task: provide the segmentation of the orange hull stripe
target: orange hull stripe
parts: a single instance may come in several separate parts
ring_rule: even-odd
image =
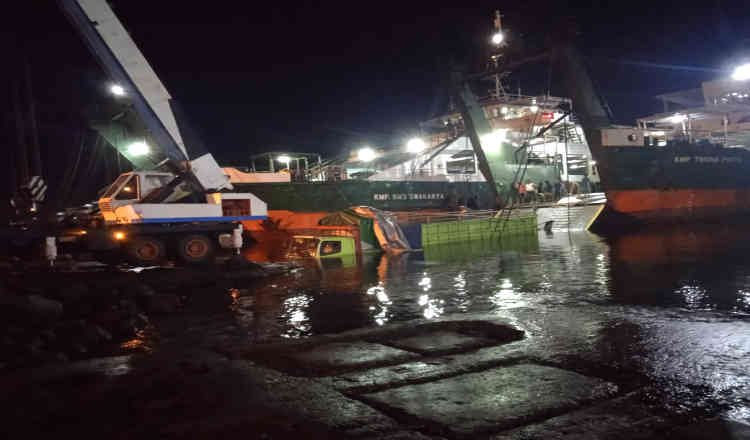
[[[688,210],[704,208],[750,209],[750,189],[716,189],[654,190],[624,190],[607,192],[607,199],[610,206],[620,213],[633,213],[664,210]]]

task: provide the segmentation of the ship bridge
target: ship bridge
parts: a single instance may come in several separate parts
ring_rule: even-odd
[[[750,148],[750,80],[719,79],[702,83],[701,88],[690,89],[659,95],[655,98],[662,100],[664,111],[637,119],[638,125],[647,136],[645,141],[657,146],[665,145],[668,140],[684,139],[692,142],[705,141],[729,147],[739,147]]]
[[[492,93],[477,99],[492,132],[482,137],[482,147],[499,182],[511,182],[520,164],[528,162],[527,177],[532,180],[581,180],[587,174],[592,181],[599,182],[592,168],[595,164],[592,158],[581,127],[571,117],[565,117],[565,110],[571,108],[571,99],[546,95],[534,96],[508,93],[498,94]],[[461,114],[456,110],[421,123],[421,129],[427,136],[429,146],[421,156],[380,173],[369,179],[376,180],[386,180],[399,176],[414,179],[435,179],[439,176],[447,180],[457,181],[485,181],[477,167],[477,159],[472,150],[471,142],[466,134]],[[535,136],[560,117],[560,123],[540,137]],[[525,155],[516,153],[520,146],[528,143]]]

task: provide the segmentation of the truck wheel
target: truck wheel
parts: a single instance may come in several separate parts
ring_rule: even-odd
[[[181,260],[187,263],[196,264],[209,262],[214,252],[214,245],[211,239],[204,235],[195,234],[186,236],[179,240],[178,247],[178,254]]]
[[[164,243],[159,239],[151,237],[136,237],[127,246],[126,251],[128,256],[132,263],[137,264],[157,264],[164,258],[166,253]]]

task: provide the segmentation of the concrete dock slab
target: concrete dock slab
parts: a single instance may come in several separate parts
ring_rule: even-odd
[[[496,344],[498,342],[491,339],[464,335],[456,332],[446,331],[438,331],[396,340],[388,343],[399,348],[423,354],[442,354],[460,351],[465,351]]]
[[[491,437],[492,440],[572,440],[576,439],[599,440],[641,440],[663,438],[666,423],[660,408],[653,407],[644,403],[647,399],[648,390],[640,390],[617,398],[593,405],[536,423],[506,431]]]
[[[287,355],[290,359],[303,369],[310,369],[336,371],[343,369],[404,362],[420,357],[418,354],[375,343],[361,342],[337,342],[318,346],[306,351]]]
[[[427,358],[401,364],[350,372],[324,379],[329,385],[341,391],[363,393],[379,391],[386,388],[393,388],[414,383],[419,383],[437,380],[448,377],[485,370],[505,365],[527,362],[529,358],[528,353],[529,341],[522,340],[503,345],[483,348],[466,353]]]
[[[612,396],[617,390],[616,385],[597,378],[593,378],[556,368],[532,364],[522,364],[448,378],[433,382],[402,387],[365,395],[366,399],[390,412],[422,421],[428,430],[439,432],[449,431],[454,435],[471,437],[480,433],[512,428],[536,420],[540,420],[576,409],[587,402]]]

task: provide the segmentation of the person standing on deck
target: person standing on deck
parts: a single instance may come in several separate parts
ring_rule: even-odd
[[[543,191],[546,195],[546,196],[550,201],[553,197],[553,188],[551,183],[547,180],[545,180],[544,183],[544,191]]]
[[[518,185],[517,183],[518,193],[518,199],[519,203],[522,203],[526,201],[526,187],[523,183],[519,183]]]
[[[588,177],[589,176],[584,176],[581,183],[581,190],[582,194],[587,194],[591,192],[591,183]]]
[[[536,184],[530,181],[528,181],[525,188],[526,190],[528,201],[532,202],[536,201]]]

